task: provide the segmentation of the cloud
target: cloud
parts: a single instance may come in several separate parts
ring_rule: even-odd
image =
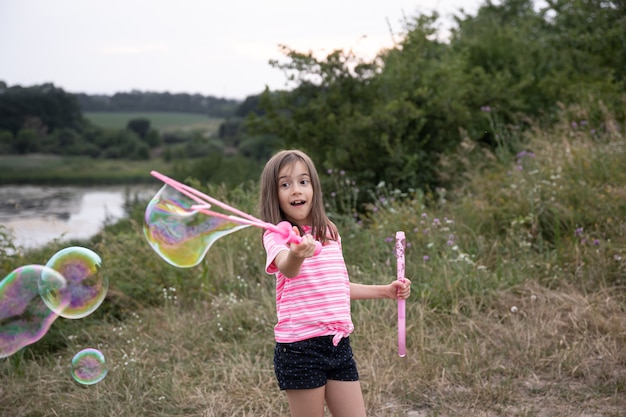
[[[146,44],[144,45],[114,45],[104,46],[100,48],[101,53],[105,55],[119,55],[124,56],[148,54],[168,54],[170,50],[169,46],[165,44]]]

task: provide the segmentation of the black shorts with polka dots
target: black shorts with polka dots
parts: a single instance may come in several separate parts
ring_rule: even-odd
[[[358,381],[359,377],[349,340],[349,338],[342,338],[338,346],[333,346],[332,340],[334,336],[321,336],[294,343],[276,343],[274,355],[274,368],[280,390],[303,389],[317,388],[325,385],[327,380],[350,381]]]

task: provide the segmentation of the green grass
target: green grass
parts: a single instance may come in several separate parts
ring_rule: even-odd
[[[566,119],[559,130],[538,131],[524,140],[534,155],[521,163],[501,161],[478,146],[467,146],[451,159],[470,168],[456,188],[432,194],[413,193],[402,199],[396,190],[377,189],[379,202],[362,225],[340,215],[333,216],[342,233],[344,256],[353,282],[386,284],[396,276],[392,237],[398,229],[407,235],[406,273],[413,283],[412,297],[407,301],[407,358],[397,357],[396,302],[387,299],[353,302],[355,331],[351,338],[369,417],[422,416],[503,416],[536,417],[583,415],[591,417],[618,417],[626,407],[626,249],[626,136],[615,132],[597,135],[571,130]],[[94,314],[79,320],[58,319],[43,339],[0,361],[0,415],[49,416],[288,416],[287,398],[277,388],[272,368],[273,328],[275,321],[274,279],[263,272],[265,260],[258,229],[248,228],[216,241],[201,264],[191,269],[176,269],[159,258],[144,240],[141,220],[145,204],[139,204],[130,219],[111,226],[90,242],[78,242],[99,254],[111,283],[106,301]],[[106,379],[93,386],[81,386],[71,379],[68,366],[74,354],[89,346],[103,351],[110,369]],[[0,274],[22,265],[44,262],[63,246],[58,243],[27,253],[8,254],[10,243],[0,238]],[[254,208],[255,188],[193,185],[211,195],[250,213]],[[348,203],[328,196],[329,208]]]
[[[150,170],[156,170],[167,174],[172,169],[171,164],[166,163],[158,157],[148,161],[131,161],[115,159],[94,159],[87,157],[75,156],[65,156],[34,154],[29,154],[24,156],[8,155],[0,155],[0,171],[3,175],[0,179],[0,184],[28,183],[33,184],[64,184],[87,185],[144,182],[151,181]]]
[[[83,115],[95,125],[107,129],[122,129],[126,127],[129,120],[140,118],[144,118],[150,120],[152,127],[162,132],[177,130],[207,130],[213,132],[217,130],[223,119],[213,118],[198,114],[171,112],[85,112]]]

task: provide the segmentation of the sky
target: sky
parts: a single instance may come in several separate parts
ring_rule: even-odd
[[[289,88],[284,73],[268,64],[270,60],[287,60],[278,47],[284,45],[300,52],[313,51],[320,59],[336,49],[351,50],[362,59],[371,59],[382,49],[392,47],[404,30],[404,20],[436,10],[442,17],[443,35],[452,15],[462,9],[472,16],[484,0],[319,0],[315,1],[273,0],[0,0],[0,80],[10,85],[29,86],[50,83],[68,92],[111,95],[118,92],[141,91],[200,94],[239,100],[261,92],[267,87],[273,90]]]

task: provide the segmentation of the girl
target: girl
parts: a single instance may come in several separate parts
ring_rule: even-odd
[[[297,234],[303,236],[302,243],[287,245],[276,241],[272,232],[264,232],[263,243],[267,253],[266,273],[276,275],[276,305],[278,320],[275,329],[274,367],[280,389],[286,392],[292,417],[324,417],[324,401],[334,417],[364,417],[366,413],[357,370],[348,338],[354,327],[350,316],[350,300],[379,298],[406,299],[410,293],[410,281],[395,281],[388,285],[363,285],[350,282],[342,253],[340,236],[336,227],[325,214],[319,177],[312,160],[299,150],[285,150],[277,153],[266,164],[261,176],[259,209],[262,220],[275,224],[284,221],[290,222]],[[316,240],[322,244],[321,252],[316,255]]]

